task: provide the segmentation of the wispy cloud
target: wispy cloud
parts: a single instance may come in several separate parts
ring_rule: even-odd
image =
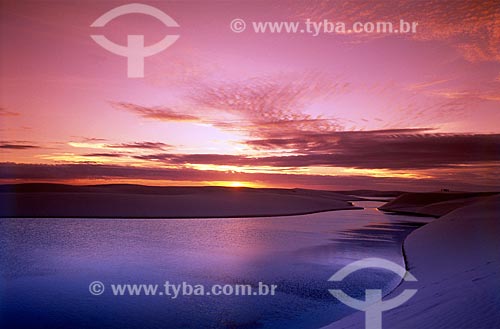
[[[500,92],[497,92],[485,90],[464,90],[460,91],[456,90],[439,90],[431,92],[434,95],[440,96],[451,99],[472,100],[500,101]]]
[[[117,158],[121,157],[126,156],[125,154],[117,153],[88,153],[90,154],[85,154],[81,156],[88,157],[108,157]]]
[[[237,131],[251,136],[269,138],[284,134],[291,134],[296,131],[337,131],[343,128],[338,118],[317,116],[305,113],[304,109],[313,102],[347,92],[350,83],[344,82],[336,82],[326,78],[320,74],[312,72],[299,75],[287,76],[258,77],[240,81],[222,82],[218,81],[210,84],[196,84],[192,86],[192,91],[186,96],[185,105],[176,110],[166,106],[159,106],[149,107],[137,104],[118,102],[113,103],[113,107],[134,113],[143,118],[169,122],[187,122],[207,124],[228,131]]]
[[[19,116],[20,114],[20,113],[7,110],[8,109],[2,108],[0,106],[0,116],[6,117],[15,116]]]
[[[20,141],[0,141],[0,149],[13,150],[23,150],[39,148],[39,146],[35,144],[31,144],[30,142]]]
[[[339,190],[365,188],[369,186],[374,189],[427,190],[445,187],[458,190],[495,190],[496,186],[490,179],[486,180],[478,174],[478,168],[465,173],[461,172],[459,176],[454,175],[450,169],[443,173],[429,179],[415,179],[400,177],[391,178],[385,177],[372,177],[364,175],[354,176],[336,176],[292,174],[246,173],[227,171],[198,170],[187,168],[158,168],[136,167],[113,165],[102,165],[85,163],[77,164],[28,164],[0,163],[0,180],[7,183],[11,180],[22,181],[44,181],[71,182],[75,180],[81,180],[93,183],[97,180],[116,181],[123,180],[127,181],[134,180],[158,181],[164,184],[189,181],[204,185],[210,182],[250,181],[276,186],[316,188]],[[472,175],[467,181],[471,183],[463,183],[461,177],[468,174]]]
[[[156,150],[156,151],[169,149],[173,147],[172,145],[166,143],[160,142],[150,142],[146,141],[142,142],[116,143],[105,143],[101,142],[101,139],[89,139],[88,141],[80,142],[69,142],[68,145],[76,148],[99,149],[113,149],[132,150],[130,151],[139,150]]]
[[[202,85],[195,89],[191,96],[195,106],[218,110],[235,116],[240,120],[214,122],[221,128],[246,129],[251,135],[270,136],[278,133],[276,128],[279,127],[279,133],[285,133],[289,131],[304,130],[319,131],[335,131],[342,128],[337,119],[311,115],[304,113],[304,108],[313,102],[345,91],[349,84],[336,82],[329,80],[317,73],[305,73],[299,77],[262,77],[236,82],[216,83],[210,86]]]
[[[401,19],[418,22],[418,33],[414,34],[398,35],[398,37],[404,37],[422,41],[440,41],[457,49],[465,59],[472,62],[485,61],[500,61],[500,48],[497,43],[500,38],[500,12],[497,1],[493,0],[479,1],[431,1],[409,0],[393,0],[374,3],[370,1],[326,1],[307,1],[297,8],[298,17],[310,18],[317,21],[324,19],[353,23],[357,21],[364,22],[375,22],[380,21],[397,22]],[[390,37],[390,34],[359,34],[357,38],[373,38]]]
[[[111,104],[116,108],[121,110],[125,110],[136,114],[144,118],[162,121],[190,122],[196,122],[201,120],[200,118],[192,115],[181,113],[170,108],[166,107],[148,107],[130,103],[122,102],[115,102]]]
[[[81,141],[82,140],[85,142],[105,142],[108,140],[103,138],[89,137],[81,137]]]
[[[154,150],[164,150],[172,147],[172,145],[160,142],[135,142],[131,143],[110,144],[106,144],[106,147],[110,148],[123,149],[133,149]]]
[[[464,165],[491,163],[500,164],[500,135],[429,134],[422,134],[417,130],[389,130],[384,131],[316,133],[299,135],[292,139],[254,140],[247,142],[251,145],[267,149],[294,149],[295,155],[253,157],[242,155],[198,154],[177,154],[163,153],[137,156],[138,159],[156,161],[171,165],[203,164],[237,166],[303,167],[318,166],[343,167],[367,169],[415,170],[459,167]]]
[[[426,89],[430,87],[433,87],[437,85],[442,85],[440,84],[446,83],[450,81],[450,79],[436,79],[438,80],[434,80],[423,82],[410,85],[409,89],[412,90],[417,90]]]
[[[101,147],[96,147],[99,149],[118,149],[125,152],[101,152],[82,154],[81,157],[109,158],[118,158],[134,156],[134,151],[140,150],[141,151],[163,151],[171,148],[172,146],[168,144],[159,142],[136,142],[132,143],[110,144],[105,144]],[[140,158],[137,154],[135,157]]]
[[[3,149],[21,150],[37,148],[39,147],[34,145],[16,144],[0,144],[0,148]]]

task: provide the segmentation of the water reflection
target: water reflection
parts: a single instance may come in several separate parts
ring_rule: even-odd
[[[400,243],[406,234],[421,224],[422,218],[388,215],[376,210],[377,202],[359,202],[367,209],[273,218],[148,220],[44,219],[0,219],[0,268],[1,280],[0,321],[1,327],[19,327],[82,328],[86,327],[113,328],[313,328],[325,325],[352,311],[339,303],[327,292],[333,283],[326,281],[339,268],[352,260],[376,256],[402,263]],[[88,283],[98,279],[105,283],[162,283],[166,280],[176,283],[211,284],[245,283],[257,285],[259,281],[278,285],[278,294],[274,296],[220,296],[216,297],[184,296],[174,300],[164,297],[129,296],[117,297],[107,293],[100,296],[91,296],[88,291]],[[392,274],[378,271],[355,274],[343,288],[354,296],[359,295],[367,288],[383,288],[386,292],[398,283],[399,279]]]

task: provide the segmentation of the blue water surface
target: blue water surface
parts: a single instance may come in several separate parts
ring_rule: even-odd
[[[380,257],[404,265],[400,244],[408,233],[428,220],[424,218],[386,214],[375,209],[382,203],[363,201],[355,204],[366,208],[362,210],[336,211],[297,216],[258,218],[192,219],[0,219],[0,328],[276,328],[317,328],[328,324],[354,311],[332,297],[327,289],[342,289],[354,297],[363,298],[365,289],[382,289],[387,293],[401,281],[395,274],[376,269],[354,272],[342,283],[328,282],[329,278],[341,267],[355,260],[371,257]],[[110,284],[162,284],[166,281],[175,284],[203,285],[209,289],[214,284],[249,284],[256,288],[259,282],[277,285],[275,296],[180,296],[174,299],[169,296],[114,296]],[[91,295],[88,284],[97,280],[105,284],[103,295]]]

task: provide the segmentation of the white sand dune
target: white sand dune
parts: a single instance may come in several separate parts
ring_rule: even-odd
[[[495,195],[497,193],[491,192],[434,192],[430,193],[405,193],[393,200],[385,204],[378,209],[391,212],[415,214],[438,217],[442,216],[456,209],[476,202],[487,196]]]
[[[356,209],[348,200],[358,200],[358,198],[332,192],[297,189],[265,189],[206,187],[157,187],[133,185],[114,185],[76,186],[53,184],[25,184],[21,185],[0,186],[0,217],[68,217],[91,218],[179,218],[214,217],[245,217],[293,215],[335,210]]]
[[[500,328],[500,196],[491,196],[472,204],[459,208],[413,232],[404,242],[409,271],[418,279],[417,283],[404,282],[383,300],[389,299],[399,295],[404,289],[418,288],[417,294],[400,307],[383,313],[383,329],[491,329]],[[359,312],[324,327],[331,329],[364,328],[364,312]]]

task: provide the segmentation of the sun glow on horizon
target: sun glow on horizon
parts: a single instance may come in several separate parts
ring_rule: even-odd
[[[206,182],[207,185],[213,186],[230,187],[237,188],[241,187],[252,188],[262,188],[269,187],[262,184],[254,183],[256,182],[240,181],[209,181],[211,182]]]
[[[500,51],[491,45],[497,41],[497,7],[494,2],[456,6],[450,2],[438,6],[427,0],[416,6],[412,18],[424,27],[416,34],[395,36],[387,33],[330,38],[327,33],[317,35],[313,40],[305,36],[263,34],[257,37],[245,32],[236,39],[226,22],[250,8],[244,3],[196,2],[197,11],[206,13],[210,23],[200,32],[200,17],[193,15],[191,7],[175,1],[165,7],[157,6],[182,22],[182,42],[147,60],[144,79],[128,79],[125,59],[106,51],[89,38],[88,25],[110,6],[98,1],[85,2],[76,10],[62,2],[2,1],[1,21],[10,32],[1,37],[6,45],[23,43],[23,47],[2,47],[2,65],[0,108],[0,181],[93,184],[119,183],[164,186],[209,186],[266,188],[366,189],[370,188],[405,189],[409,186],[430,186],[434,189],[454,183],[456,189],[490,189],[494,186],[499,160],[496,146],[500,143]],[[323,21],[324,12],[337,12],[337,21],[354,22],[361,11],[367,21],[404,15],[408,6],[395,6],[390,2],[373,6],[367,1],[348,2],[352,10],[344,11],[342,1],[261,5],[248,15],[264,10],[271,16],[281,17],[285,8],[288,16]],[[133,15],[128,15],[102,32],[125,46],[125,36],[139,33],[151,43],[164,37],[164,30]],[[53,12],[72,19],[54,20]]]

